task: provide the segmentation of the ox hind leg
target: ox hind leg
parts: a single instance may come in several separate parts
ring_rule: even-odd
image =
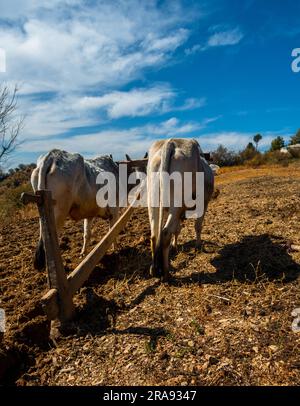
[[[205,214],[207,209],[207,204],[204,209],[203,215],[195,220],[195,224],[196,240],[196,249],[200,249],[202,245],[201,236],[202,228]]]
[[[203,222],[204,216],[203,216],[201,217],[200,217],[195,220],[195,224],[196,240],[196,245],[195,243],[196,249],[200,249],[202,244],[201,243],[201,234]]]
[[[178,225],[172,241],[172,247],[176,252],[178,248],[178,237],[182,228],[182,226],[180,222]]]
[[[85,219],[84,220],[84,226],[83,241],[83,245],[82,249],[80,253],[80,256],[84,256],[86,254],[87,250],[91,237],[91,231],[93,220],[93,218],[87,218]]]
[[[167,281],[169,277],[169,267],[170,269],[169,260],[169,253],[171,240],[173,235],[175,235],[178,230],[178,226],[180,222],[180,212],[174,210],[169,214],[165,225],[161,233],[158,244],[155,251],[155,258],[154,262],[156,270],[161,273],[164,281]]]
[[[157,269],[155,269],[154,258],[155,260],[155,254],[158,238],[159,218],[159,208],[157,207],[149,207],[148,211],[151,233],[151,246],[152,264],[150,268],[150,275],[153,276],[157,276]]]

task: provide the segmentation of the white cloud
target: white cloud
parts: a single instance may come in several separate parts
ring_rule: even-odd
[[[249,133],[233,132],[219,132],[217,133],[209,133],[199,136],[200,145],[207,149],[212,150],[216,149],[219,145],[223,145],[228,148],[238,151],[246,146],[248,142],[250,142],[253,135]]]
[[[114,91],[98,97],[96,96],[83,96],[78,102],[76,107],[80,109],[104,109],[110,119],[115,119],[127,116],[131,117],[144,116],[151,114],[165,113],[171,111],[181,111],[199,108],[204,106],[206,102],[205,98],[188,98],[180,105],[175,105],[174,100],[177,96],[176,91],[172,89],[168,84],[149,87],[150,88],[137,88],[126,91]]]
[[[228,46],[232,46],[237,44],[243,39],[244,35],[240,29],[240,28],[236,27],[236,28],[228,30],[217,31],[212,34],[208,39],[205,45],[196,44],[189,48],[185,49],[185,54],[189,56],[208,49],[214,47]],[[213,27],[214,29],[217,27]]]
[[[29,139],[53,136],[65,133],[74,128],[81,127],[86,127],[102,123],[101,119],[87,111],[83,113],[76,107],[76,96],[72,95],[66,96],[57,96],[47,101],[37,101],[33,98],[28,96],[20,98],[19,101],[18,111],[21,111],[25,116],[24,127],[20,135],[22,141]]]
[[[238,44],[242,39],[244,35],[243,34],[239,28],[235,28],[235,29],[218,32],[215,33],[208,39],[206,48],[223,46],[234,45]]]
[[[149,51],[163,51],[174,50],[176,49],[184,43],[187,39],[189,35],[189,31],[186,29],[179,29],[178,31],[171,35],[167,36],[163,38],[158,38],[152,34],[149,34],[143,43],[145,48]]]
[[[159,125],[148,125],[146,128],[148,133],[158,136],[172,137],[173,136],[183,136],[184,134],[188,134],[198,130],[202,128],[202,124],[195,122],[189,122],[181,125],[180,121],[175,117],[173,117],[163,122]]]
[[[200,44],[196,44],[194,45],[190,48],[185,49],[185,54],[188,55],[192,55],[203,50],[203,48]]]
[[[185,100],[182,106],[179,106],[171,110],[174,110],[181,111],[194,109],[202,107],[206,105],[206,98],[202,97],[203,98],[189,98]]]
[[[189,136],[195,132],[204,128],[207,123],[187,122],[184,123],[175,117],[169,119],[156,124],[148,124],[141,126],[124,129],[113,129],[100,131],[92,134],[81,134],[66,138],[57,137],[49,138],[31,139],[24,142],[19,149],[20,152],[36,152],[43,153],[52,148],[58,148],[65,149],[71,152],[79,152],[83,153],[87,156],[101,155],[109,153],[112,153],[116,159],[121,158],[121,154],[127,152],[136,156],[141,156],[149,147],[155,138],[166,138],[178,136],[182,137]]]
[[[83,97],[79,102],[79,106],[83,108],[104,108],[110,118],[118,118],[126,116],[136,117],[137,116],[145,116],[149,114],[164,110],[169,106],[171,101],[175,96],[174,91],[168,86],[157,86],[146,89],[133,89],[127,92],[121,91],[115,91],[104,95],[100,97]]]
[[[176,7],[169,5],[158,8],[155,2],[123,1],[88,3],[82,0],[44,1],[42,7],[38,1],[11,2],[18,9],[17,14],[13,16],[13,7],[6,6],[3,13],[1,5],[1,17],[18,18],[10,24],[0,24],[1,46],[7,51],[7,73],[4,80],[23,81],[33,91],[55,90],[60,92],[75,91],[94,86],[115,87],[141,77],[146,68],[160,66],[168,61],[175,49],[186,41],[189,31],[182,27],[193,18],[190,13],[183,13],[179,1]]]
[[[179,105],[177,98],[179,93],[166,84],[124,91],[118,90],[124,85],[143,78],[148,69],[159,69],[172,60],[175,51],[186,42],[190,34],[188,25],[200,16],[198,6],[186,8],[181,0],[174,0],[165,2],[130,0],[103,1],[67,0],[13,0],[1,3],[0,28],[0,46],[6,50],[7,60],[7,72],[0,77],[9,84],[19,83],[21,96],[18,110],[26,115],[25,127],[22,133],[22,140],[35,140],[49,146],[54,144],[46,139],[51,136],[59,146],[60,137],[65,137],[61,142],[67,147],[72,142],[67,135],[72,129],[98,125],[109,120],[127,116],[132,117],[163,113],[200,107],[206,103],[204,99],[188,98]],[[180,132],[182,125],[171,129],[173,133]],[[44,97],[45,92],[51,93],[51,97]],[[189,131],[191,124],[186,124]],[[82,141],[84,137],[82,129]]]
[[[30,140],[58,136],[63,136],[75,128],[79,128],[107,124],[111,120],[123,117],[133,117],[164,114],[173,111],[189,110],[202,107],[205,103],[205,99],[188,98],[180,105],[175,104],[177,95],[176,91],[166,84],[162,84],[148,88],[138,88],[127,91],[129,92],[114,91],[99,97],[87,97],[72,93],[65,95],[50,94],[49,99],[42,100],[34,95],[27,95],[19,98],[19,111],[25,115],[24,127],[20,135],[23,140],[29,139]],[[186,129],[189,129],[190,123]]]
[[[222,132],[197,134],[197,132],[204,129],[209,121],[218,119],[218,117],[204,120],[200,123],[191,122],[183,123],[173,116],[171,119],[155,124],[148,124],[143,126],[126,129],[113,129],[100,131],[92,134],[78,135],[68,138],[63,138],[57,137],[50,139],[31,140],[23,143],[18,150],[20,154],[25,153],[44,153],[48,151],[52,148],[59,148],[67,150],[71,152],[79,152],[85,155],[85,157],[92,157],[112,153],[115,160],[124,158],[124,154],[127,153],[134,158],[142,157],[156,138],[169,138],[174,136],[183,137],[192,137],[197,138],[201,146],[204,151],[210,151],[214,150],[221,144],[232,150],[238,151],[244,148],[253,139],[253,133],[233,132]],[[261,149],[268,148],[272,140],[279,135],[283,136],[286,141],[292,135],[282,130],[283,131],[268,132],[264,133],[260,145]]]

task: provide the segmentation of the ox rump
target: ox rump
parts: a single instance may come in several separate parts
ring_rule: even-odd
[[[197,141],[193,139],[170,139],[157,141],[153,143],[149,151],[149,158],[147,172],[148,194],[148,209],[151,232],[151,240],[152,262],[150,273],[154,276],[162,276],[164,280],[168,279],[169,269],[169,250],[172,237],[174,237],[173,245],[176,249],[177,244],[177,240],[181,227],[181,222],[187,213],[189,208],[183,201],[177,205],[173,203],[178,192],[177,187],[183,196],[186,190],[185,175],[188,173],[192,175],[188,192],[197,197],[197,188],[202,186],[202,202],[200,198],[200,209],[197,214],[195,222],[196,240],[197,247],[201,245],[201,232],[204,216],[209,202],[213,195],[214,187],[214,175]],[[172,175],[177,173],[181,175],[181,180],[185,181],[178,187],[176,184],[171,191],[172,197],[169,206],[165,204],[165,193],[167,188],[164,173]],[[157,199],[157,186],[153,181],[153,173],[158,173],[159,202],[158,206],[153,204],[153,200]],[[167,219],[164,224],[164,214],[166,214]]]

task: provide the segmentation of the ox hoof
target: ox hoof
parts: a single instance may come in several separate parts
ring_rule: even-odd
[[[156,275],[156,271],[153,265],[151,265],[150,268],[150,275],[151,277],[155,277]]]
[[[157,278],[161,277],[162,273],[161,270],[156,268],[155,266],[151,265],[150,270],[150,276],[153,277],[157,277]]]
[[[170,253],[174,255],[175,254],[178,252],[178,246],[176,245],[172,245],[174,244],[170,245]]]

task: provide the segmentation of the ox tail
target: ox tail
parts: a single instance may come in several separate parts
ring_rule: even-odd
[[[50,151],[43,159],[41,163],[39,172],[38,181],[38,190],[41,190],[46,189],[46,178],[49,171],[53,162],[53,157]]]
[[[50,151],[42,160],[40,165],[38,177],[38,185],[37,190],[41,190],[46,189],[47,185],[46,179],[49,171],[53,163],[53,157]],[[44,269],[45,269],[46,264],[45,253],[44,245],[41,232],[41,224],[40,226],[40,235],[34,258],[34,268],[40,271]]]
[[[160,277],[163,270],[163,240],[162,236],[163,224],[164,204],[164,200],[163,198],[165,189],[169,185],[165,185],[165,178],[162,174],[170,172],[170,165],[172,157],[174,154],[175,146],[174,142],[170,139],[163,145],[161,155],[161,162],[159,174],[159,188],[160,192],[159,203],[159,209],[158,230],[157,243],[155,252],[154,257],[154,264],[156,271]]]

